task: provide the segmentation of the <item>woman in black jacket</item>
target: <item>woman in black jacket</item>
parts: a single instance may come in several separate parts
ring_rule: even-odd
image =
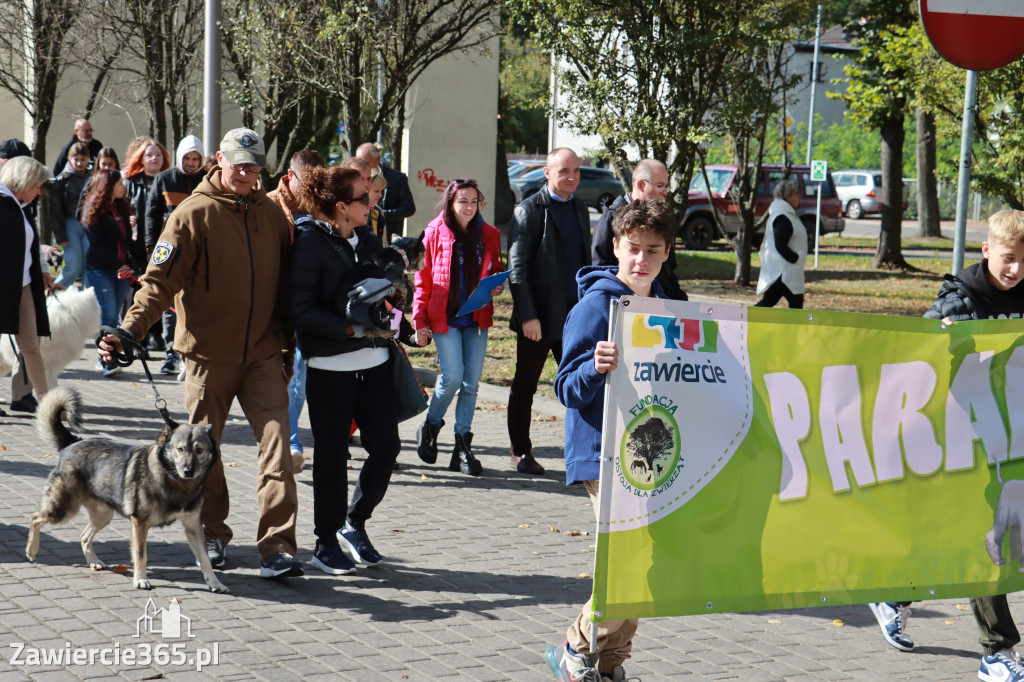
[[[315,535],[317,539],[312,565],[333,576],[353,573],[354,562],[373,567],[383,561],[366,534],[365,523],[385,495],[400,447],[396,397],[390,373],[388,339],[364,336],[362,327],[346,316],[350,293],[375,292],[387,286],[381,270],[371,262],[383,245],[366,225],[369,211],[369,195],[358,170],[333,167],[307,169],[296,195],[300,208],[311,216],[296,221],[296,235],[290,256],[288,300],[290,313],[308,369],[306,391],[314,442],[313,473]],[[347,503],[347,468],[350,423],[355,419],[359,425],[361,443],[367,454],[349,507]],[[363,296],[363,303],[380,304],[384,294]]]
[[[44,272],[40,266],[38,233],[22,209],[37,197],[43,184],[49,179],[49,170],[42,164],[28,156],[8,160],[0,173],[0,247],[0,334],[13,334],[24,361],[27,375],[38,396],[42,397],[48,390],[44,366],[39,350],[39,337],[50,335],[44,296],[45,289],[53,287],[50,272]],[[26,396],[11,395],[15,401]]]
[[[126,198],[126,187],[118,170],[97,170],[83,197],[81,213],[81,221],[89,239],[89,247],[86,253],[85,285],[93,288],[101,309],[101,325],[112,327],[117,326],[120,307],[129,291],[133,271],[141,271],[145,257],[141,242],[133,237],[130,221],[130,208]],[[103,365],[103,376],[112,376],[122,369],[112,361]]]

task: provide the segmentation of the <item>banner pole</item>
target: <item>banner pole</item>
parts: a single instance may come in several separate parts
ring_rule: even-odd
[[[600,455],[600,465],[598,487],[598,506],[595,510],[596,521],[595,538],[595,547],[600,537],[602,516],[610,504],[611,482],[614,477],[609,471],[614,461],[614,444],[607,435],[613,432],[611,426],[614,407],[611,398],[611,385],[606,372],[604,391],[604,409],[602,417],[602,447]],[[620,322],[619,318],[622,306],[628,306],[629,301],[622,302],[618,299],[610,299],[608,340],[614,342],[617,336]],[[599,623],[598,619],[603,618],[604,612],[591,610],[590,644],[591,655],[595,657],[598,653],[597,647]],[[595,551],[591,604],[593,610],[596,577],[598,573],[599,552]],[[619,347],[619,362],[622,362],[622,348]]]

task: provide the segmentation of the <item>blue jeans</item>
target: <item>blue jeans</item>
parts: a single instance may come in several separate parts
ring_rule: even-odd
[[[288,406],[290,429],[290,448],[300,453],[304,452],[298,429],[298,420],[303,408],[306,397],[306,364],[297,345],[296,344],[294,361],[293,374],[287,388],[289,402]]]
[[[55,281],[55,284],[59,284],[67,288],[71,287],[77,279],[82,278],[84,283],[85,263],[85,256],[89,246],[89,240],[82,225],[76,218],[65,218],[65,230],[69,243],[63,246],[64,264],[62,271]]]
[[[488,332],[477,327],[461,329],[450,326],[446,334],[434,334],[433,339],[437,350],[440,367],[440,376],[427,410],[427,421],[435,425],[440,424],[457,391],[459,395],[456,406],[455,434],[464,435],[471,431],[479,384],[487,344]]]
[[[131,279],[118,279],[116,270],[91,270],[86,270],[84,282],[86,287],[92,287],[100,307],[101,319],[101,325],[116,327],[118,323],[118,317],[121,305],[130,290]]]

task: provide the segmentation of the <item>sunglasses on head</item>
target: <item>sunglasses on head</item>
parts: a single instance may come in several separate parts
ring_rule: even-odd
[[[350,200],[342,201],[347,204],[354,203],[362,203],[369,206],[370,200],[370,196],[368,190],[362,194]]]
[[[470,187],[477,188],[477,182],[475,179],[467,178],[458,178],[451,181],[451,184],[457,188],[461,188]]]

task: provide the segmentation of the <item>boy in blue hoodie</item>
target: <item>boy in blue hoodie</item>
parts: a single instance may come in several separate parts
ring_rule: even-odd
[[[612,220],[613,250],[619,265],[583,267],[577,274],[580,301],[570,312],[563,330],[563,355],[555,382],[555,390],[559,400],[567,408],[565,457],[567,485],[583,483],[590,497],[595,514],[598,510],[598,482],[605,373],[617,369],[619,352],[615,344],[607,340],[609,324],[609,301],[627,295],[668,298],[655,278],[668,257],[670,245],[676,232],[675,222],[670,211],[657,201],[637,200],[619,209]],[[592,647],[590,641],[591,603],[589,599],[567,632],[567,641],[561,646],[548,648],[546,655],[549,666],[559,680],[566,682],[603,679],[626,680],[622,664],[629,657],[638,619],[606,621],[599,625],[597,646]],[[594,647],[598,650],[600,658],[592,654]]]

